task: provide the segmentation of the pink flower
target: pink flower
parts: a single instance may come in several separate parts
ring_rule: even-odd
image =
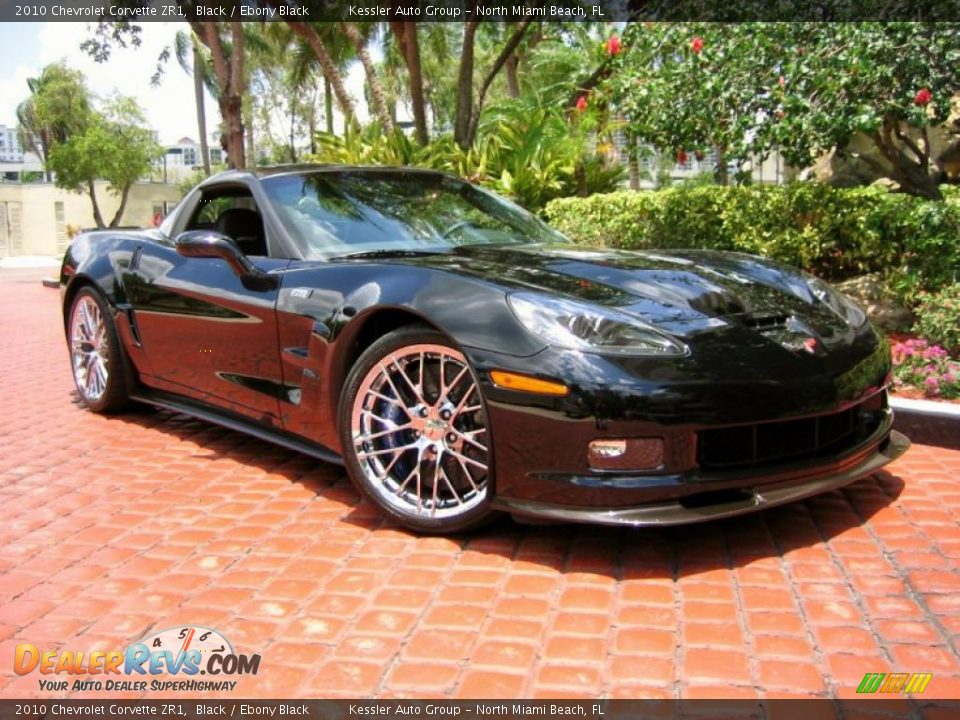
[[[924,87],[918,90],[914,98],[914,104],[921,106],[926,106],[932,99],[932,93],[928,88]]]
[[[784,87],[786,82],[785,77],[781,75],[778,79],[778,84],[780,87]]]
[[[610,56],[615,56],[619,54],[621,50],[621,41],[617,35],[612,35],[608,40],[606,44],[606,48],[607,52]]]
[[[576,103],[576,109],[580,112],[584,112],[587,108],[587,104],[588,106],[587,100],[585,96],[580,96]]]
[[[704,47],[704,39],[698,36],[693,38],[690,45],[691,49],[694,54],[700,54]]]

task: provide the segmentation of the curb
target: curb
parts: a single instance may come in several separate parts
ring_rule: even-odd
[[[952,419],[960,421],[960,404],[949,403],[905,398],[900,398],[890,395],[889,404],[896,412],[908,413],[914,415],[919,415],[947,420]]]

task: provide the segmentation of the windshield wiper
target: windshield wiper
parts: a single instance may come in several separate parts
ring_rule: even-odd
[[[335,256],[329,260],[356,259],[361,259],[365,258],[370,259],[400,257],[417,257],[442,254],[450,252],[449,248],[435,248],[418,250],[412,249],[382,249],[363,251],[357,251]]]

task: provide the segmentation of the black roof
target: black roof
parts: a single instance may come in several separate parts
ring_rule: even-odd
[[[442,171],[423,168],[399,166],[373,166],[307,163],[275,165],[241,170],[228,170],[217,174],[209,178],[204,182],[217,181],[227,181],[237,178],[251,176],[261,178],[289,174],[302,174],[320,172],[361,172],[368,171],[381,173],[388,172],[443,174],[449,174]]]

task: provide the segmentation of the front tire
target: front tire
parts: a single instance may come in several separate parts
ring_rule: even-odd
[[[486,410],[477,379],[463,354],[440,333],[419,327],[398,329],[375,342],[363,353],[349,373],[339,407],[339,429],[344,458],[351,481],[386,514],[405,527],[421,532],[440,534],[453,533],[476,527],[490,518],[493,493],[492,449]]]
[[[68,343],[74,380],[80,398],[89,409],[98,413],[109,413],[121,410],[130,402],[127,387],[127,370],[124,362],[123,351],[109,307],[101,295],[92,288],[84,287],[78,291],[72,302],[68,317]]]

